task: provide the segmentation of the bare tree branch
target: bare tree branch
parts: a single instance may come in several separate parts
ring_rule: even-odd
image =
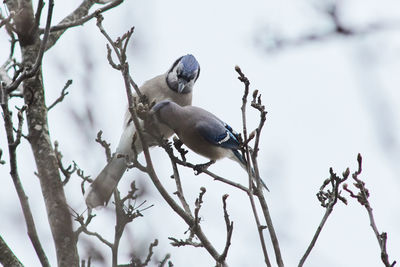
[[[132,191],[128,193],[128,197],[121,199],[120,194],[117,188],[115,189],[114,194],[114,200],[116,216],[116,222],[114,236],[114,242],[111,248],[112,252],[112,267],[118,267],[118,253],[120,241],[121,238],[126,225],[136,218],[144,215],[140,213],[139,207],[134,207],[130,205],[128,207],[125,211],[124,201],[128,200],[129,197],[134,198],[136,197],[134,195],[137,190],[133,182]]]
[[[231,244],[231,239],[233,231],[233,222],[229,220],[229,215],[227,211],[226,202],[227,197],[228,199],[228,195],[226,194],[222,197],[223,205],[224,217],[227,231],[226,244],[223,252],[221,255],[220,261],[223,262],[224,262],[227,256],[228,251]]]
[[[5,161],[1,159],[3,154],[3,151],[0,147],[0,165],[2,165],[6,164],[6,161]]]
[[[87,264],[87,266],[86,265],[86,260],[82,259],[81,262],[81,266],[79,267],[87,267],[91,267],[91,257],[88,257]]]
[[[199,213],[203,203],[203,197],[206,192],[206,188],[201,186],[199,196],[195,201],[194,219],[194,224],[191,228],[191,230],[193,230],[199,227],[200,221]]]
[[[0,263],[4,266],[23,267],[23,265],[8,246],[1,236],[0,237]]]
[[[8,33],[11,39],[10,42],[10,51],[9,56],[5,63],[0,67],[0,86],[3,87],[7,85],[7,84],[11,84],[13,81],[10,77],[8,73],[9,69],[14,68],[14,73],[16,73],[15,67],[19,65],[15,61],[15,59],[13,59],[14,55],[15,46],[18,40],[15,38],[15,34],[11,30],[6,27]],[[18,91],[21,92],[23,91],[21,83],[17,88]],[[16,95],[10,94],[8,95],[11,97]],[[0,98],[0,102],[4,103],[6,101],[1,101],[1,99]],[[17,94],[18,96],[22,96],[22,94]],[[15,12],[11,11],[12,14],[15,14]],[[9,25],[8,23],[5,25]]]
[[[100,233],[96,232],[89,231],[87,227],[91,221],[94,216],[91,209],[88,210],[88,216],[86,220],[84,220],[83,216],[75,212],[74,213],[75,220],[80,223],[80,227],[75,231],[76,240],[81,232],[82,232],[95,237],[110,248],[112,253],[112,267],[123,266],[130,266],[128,265],[118,265],[118,253],[120,245],[120,241],[124,231],[127,224],[131,222],[136,218],[143,216],[141,212],[150,208],[154,206],[152,205],[141,207],[147,202],[144,201],[136,205],[137,194],[136,196],[137,189],[134,180],[131,184],[131,189],[125,197],[121,198],[120,193],[117,188],[114,191],[114,197],[115,211],[116,221],[113,244],[106,240]],[[146,260],[143,264],[146,263],[145,265],[134,265],[137,266],[147,266]],[[151,254],[152,252],[152,248],[156,245],[151,245]],[[106,147],[110,144],[105,143]],[[78,176],[80,170],[78,168]],[[131,200],[134,200],[132,205]],[[149,254],[148,257],[152,257]],[[99,132],[100,137],[101,139],[101,135]],[[86,180],[86,177],[83,178]]]
[[[29,204],[27,195],[26,195],[19,177],[17,165],[17,155],[16,151],[17,147],[20,143],[23,119],[22,113],[24,112],[27,107],[25,106],[19,110],[18,115],[19,120],[18,125],[17,135],[14,139],[13,130],[13,125],[12,120],[11,113],[8,108],[8,102],[6,97],[6,103],[2,104],[4,124],[6,132],[9,151],[10,165],[10,173],[14,183],[24,216],[26,225],[28,230],[28,235],[30,239],[42,266],[50,266],[49,262],[40,242],[36,229],[32,213]]]
[[[107,162],[111,161],[111,154],[110,143],[108,143],[104,140],[102,138],[102,133],[104,133],[100,130],[97,134],[97,136],[95,140],[98,143],[104,148],[106,156]]]
[[[166,255],[162,261],[161,260],[158,266],[158,267],[162,267],[168,262],[168,266],[172,267],[173,265],[171,261],[169,261],[167,260],[169,260],[171,256],[169,255],[171,254],[166,254]]]
[[[11,93],[23,80],[23,89],[24,100],[27,107],[26,114],[28,126],[29,140],[36,163],[38,174],[43,195],[47,210],[48,219],[52,233],[57,255],[58,266],[76,266],[79,264],[78,255],[73,233],[71,217],[67,206],[59,171],[57,161],[49,133],[47,110],[45,102],[42,73],[40,68],[46,42],[50,27],[53,7],[53,0],[50,0],[48,10],[45,34],[43,40],[39,40],[38,29],[31,29],[35,24],[34,14],[31,0],[24,1],[6,1],[8,9],[19,14],[15,19],[18,37],[21,48],[22,65],[25,68],[22,74],[11,84],[6,87],[7,93]]]
[[[347,38],[358,37],[378,33],[384,30],[391,29],[400,29],[400,20],[396,19],[379,22],[368,23],[365,27],[352,27],[343,23],[338,13],[340,1],[331,1],[321,11],[326,14],[332,25],[331,29],[323,32],[307,33],[297,38],[291,39],[275,34],[268,38],[268,43],[265,48],[268,52],[272,52],[292,47],[296,47],[317,42],[321,42],[329,40],[336,40],[333,38],[342,37]]]
[[[142,128],[140,124],[133,99],[131,88],[131,77],[129,73],[129,66],[126,60],[126,54],[125,54],[128,41],[133,32],[133,28],[115,42],[111,39],[104,29],[101,23],[103,19],[101,15],[98,15],[97,20],[97,25],[102,33],[106,38],[117,56],[121,67],[120,71],[124,79],[126,92],[128,101],[128,108],[131,114],[134,125],[140,141],[142,145],[146,163],[147,163],[146,170],[156,188],[164,199],[169,205],[189,226],[200,240],[202,244],[210,254],[217,262],[217,266],[225,266],[225,263],[219,263],[220,254],[216,250],[203,232],[200,226],[196,227],[193,227],[196,223],[192,215],[188,213],[177,204],[162,185],[154,169],[150,155],[147,142],[146,142]],[[137,92],[140,98],[139,92]]]
[[[150,261],[153,254],[153,248],[157,246],[158,245],[158,241],[156,238],[153,243],[150,244],[148,254],[145,260],[141,266],[147,266]]]
[[[343,184],[343,189],[349,193],[351,197],[356,199],[360,204],[366,208],[369,217],[370,225],[377,239],[381,252],[381,259],[383,263],[386,267],[392,267],[396,265],[396,260],[390,263],[388,254],[386,249],[387,237],[387,233],[385,232],[380,233],[377,228],[373,213],[373,210],[368,200],[369,196],[369,191],[365,186],[365,182],[358,178],[362,171],[362,157],[359,153],[357,158],[358,164],[358,170],[351,175],[355,182],[354,185],[359,191],[357,195],[352,192],[348,187],[347,184]]]
[[[38,29],[37,28],[39,27],[40,21],[41,16],[43,7],[44,7],[44,4],[43,0],[39,0],[38,3],[35,15],[35,23],[34,28]]]
[[[85,234],[96,237],[99,240],[104,244],[109,247],[112,248],[113,244],[108,241],[102,237],[99,233],[90,231],[85,227],[83,227],[82,230]]]
[[[114,244],[108,241],[98,233],[88,230],[87,227],[91,221],[95,216],[89,211],[86,220],[85,220],[83,216],[74,211],[73,212],[73,216],[75,219],[80,225],[80,226],[74,233],[76,237],[75,240],[78,241],[78,237],[82,232],[90,236],[92,236],[96,237],[99,241],[107,246],[112,249],[114,245]]]
[[[196,175],[200,174],[199,172],[198,165],[193,164],[185,160],[181,160],[174,155],[173,151],[169,145],[165,143],[161,142],[160,145],[167,153],[172,161],[173,162],[179,165],[190,168],[194,170]],[[219,181],[237,188],[247,193],[248,193],[249,189],[239,183],[236,183],[230,180],[223,177],[217,175],[210,171],[206,169],[201,169],[201,173],[207,174],[209,176],[213,178],[215,179],[213,180]],[[185,150],[183,148],[179,148],[178,150],[181,154],[186,154]]]
[[[334,173],[331,167],[329,171],[330,173],[330,177],[324,181],[322,186],[317,194],[317,197],[320,202],[322,207],[326,209],[322,219],[305,253],[300,260],[298,267],[303,266],[306,260],[314,246],[328,218],[332,212],[334,207],[338,200],[340,200],[345,204],[347,204],[347,200],[339,194],[341,193],[339,190],[340,185],[348,179],[350,172],[349,167],[343,173],[341,178]],[[327,185],[331,185],[331,189],[324,191]]]
[[[259,144],[261,131],[265,123],[266,119],[267,112],[264,105],[262,105],[261,94],[258,94],[258,90],[253,91],[253,99],[251,103],[251,106],[256,109],[260,112],[260,121],[258,126],[255,131],[255,141],[254,148],[251,152],[251,160],[253,164],[256,181],[257,185],[255,190],[255,194],[257,197],[261,206],[270,236],[278,263],[278,266],[283,266],[283,262],[280,250],[278,239],[273,225],[272,220],[266,200],[263,193],[263,183],[260,177],[257,158],[259,149]],[[264,185],[267,190],[269,189]]]
[[[26,69],[22,73],[12,84],[7,85],[6,89],[8,93],[10,93],[16,89],[22,81],[26,80],[26,79],[34,76],[38,72],[40,65],[41,67],[42,60],[45,50],[50,28],[54,4],[54,0],[49,0],[49,5],[47,17],[46,26],[43,38],[42,42],[41,40],[39,51],[38,49],[36,60],[32,66],[25,66]]]
[[[80,177],[82,179],[81,186],[81,191],[84,196],[85,192],[85,184],[86,182],[91,183],[94,181],[90,178],[90,175],[85,175],[83,170],[79,168],[75,161],[74,163],[74,167],[76,168],[76,172],[79,178]]]
[[[204,245],[200,242],[194,242],[192,238],[194,237],[192,236],[189,237],[189,238],[185,240],[181,239],[178,240],[178,239],[171,237],[169,237],[167,238],[173,242],[169,243],[173,246],[177,247],[186,246],[200,247],[204,247]]]
[[[191,214],[191,210],[189,205],[186,200],[184,195],[180,178],[180,175],[178,171],[177,165],[170,157],[171,161],[171,164],[173,168],[173,173],[174,171],[173,177],[175,181],[177,189],[177,191],[173,194],[176,194],[178,197],[185,211],[189,214]]]
[[[83,25],[85,23],[94,18],[99,14],[104,13],[104,12],[117,6],[123,2],[125,0],[114,0],[116,1],[112,1],[107,5],[94,11],[94,12],[89,15],[79,18],[77,18],[70,22],[63,22],[64,20],[59,24],[50,28],[50,32],[54,32],[63,30],[64,31],[70,28]],[[42,33],[45,31],[41,28],[40,33]]]
[[[5,25],[9,23],[10,23],[10,22],[13,18],[15,16],[15,12],[11,11],[13,12],[10,12],[10,14],[7,18],[3,18],[1,14],[0,15],[0,28]]]
[[[64,166],[62,162],[62,158],[63,156],[61,152],[59,150],[59,145],[58,141],[55,141],[54,144],[54,149],[56,156],[59,168],[65,177],[65,178],[62,182],[63,185],[66,185],[69,181],[71,176],[77,169],[77,165],[74,161],[72,165],[71,163],[66,169]]]
[[[54,106],[63,101],[65,96],[68,95],[68,92],[66,91],[68,87],[72,84],[72,80],[71,79],[67,81],[63,88],[61,92],[61,94],[47,109],[48,111],[54,107]]]
[[[58,40],[65,31],[70,28],[77,26],[82,25],[88,21],[93,18],[98,14],[106,11],[122,3],[124,0],[116,0],[105,6],[97,10],[90,15],[86,15],[89,13],[89,9],[96,3],[100,4],[104,4],[111,1],[101,1],[87,0],[83,0],[81,4],[70,14],[66,17],[56,26],[51,27],[50,32],[51,32],[47,46],[46,50],[51,48]],[[44,29],[40,29],[40,33],[44,33]]]
[[[142,261],[140,259],[135,257],[131,259],[131,264],[122,265],[118,265],[118,267],[128,267],[132,266],[139,267],[143,267],[147,266],[150,262],[151,258],[153,255],[153,250],[158,244],[158,240],[156,239],[151,243],[148,250],[148,253],[144,262],[140,262]]]
[[[258,231],[264,257],[265,262],[267,266],[272,266],[270,262],[267,250],[263,233],[263,229],[266,228],[261,225],[255,204],[254,200],[253,191],[252,170],[251,172],[250,158],[248,144],[247,126],[246,111],[247,98],[249,91],[249,87],[250,83],[247,77],[243,73],[238,65],[234,68],[239,75],[238,79],[244,84],[244,93],[242,99],[242,104],[241,109],[242,113],[243,133],[243,140],[246,146],[244,147],[247,161],[247,168],[249,183],[249,188],[248,195],[251,206],[257,227],[257,231]],[[284,266],[279,264],[279,258],[277,257],[278,266]]]

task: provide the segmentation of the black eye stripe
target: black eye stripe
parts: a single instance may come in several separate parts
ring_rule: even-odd
[[[178,79],[182,79],[188,82],[193,79],[193,75],[192,75],[189,77],[181,74],[177,74],[177,77]]]

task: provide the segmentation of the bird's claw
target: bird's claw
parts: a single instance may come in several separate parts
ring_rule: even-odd
[[[183,142],[179,139],[175,137],[174,136],[173,141],[174,146],[180,154],[183,161],[186,161],[186,157],[185,156],[188,152],[189,151],[185,149],[181,146],[183,146]]]

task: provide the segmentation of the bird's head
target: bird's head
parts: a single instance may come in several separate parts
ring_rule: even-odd
[[[170,89],[183,94],[191,92],[194,85],[199,76],[200,72],[200,68],[199,64],[194,56],[190,54],[181,57],[177,59],[169,70],[167,74],[167,83]]]

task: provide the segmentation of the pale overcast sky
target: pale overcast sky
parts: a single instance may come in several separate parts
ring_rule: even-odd
[[[387,249],[391,260],[400,260],[400,105],[400,42],[399,25],[371,34],[347,38],[335,36],[322,41],[272,52],[266,51],[265,46],[274,32],[292,39],[309,32],[315,33],[327,31],[332,27],[328,18],[317,9],[325,6],[318,1],[258,1],[207,1],[149,0],[127,2],[105,14],[104,26],[115,39],[135,25],[129,56],[132,77],[139,84],[167,70],[177,57],[189,53],[195,55],[201,66],[200,78],[195,86],[193,103],[214,113],[240,132],[242,126],[240,108],[243,85],[236,79],[235,65],[239,65],[251,81],[251,88],[260,90],[268,113],[266,124],[262,133],[259,163],[262,175],[272,192],[266,194],[286,266],[296,266],[307,247],[324,213],[315,195],[325,178],[329,177],[329,166],[340,175],[348,166],[353,173],[357,166],[357,152],[364,158],[361,178],[366,182],[378,229],[388,233]],[[105,163],[104,151],[94,140],[98,131],[103,130],[103,135],[115,149],[121,130],[126,100],[122,77],[107,64],[105,41],[92,20],[84,26],[70,29],[45,56],[43,70],[48,104],[57,98],[66,81],[73,79],[67,98],[49,113],[51,139],[59,141],[65,163],[75,160],[87,175],[96,176]],[[220,252],[226,243],[221,196],[229,193],[228,210],[235,227],[227,261],[230,266],[263,266],[263,258],[256,227],[247,196],[204,175],[194,176],[192,171],[181,168],[183,186],[188,200],[193,204],[201,186],[208,188],[201,213],[203,229]],[[149,243],[156,237],[160,241],[155,253],[159,259],[169,252],[174,266],[214,266],[215,262],[203,248],[175,248],[170,246],[167,237],[185,238],[186,225],[163,200],[148,179],[135,170],[130,170],[121,181],[120,188],[124,193],[134,177],[146,191],[142,199],[155,206],[129,225],[123,240],[131,245],[121,248],[120,263],[129,261],[129,249],[146,252]],[[369,224],[367,213],[356,201],[347,197],[349,205],[337,204],[305,266],[315,267],[382,266],[378,244]],[[19,203],[9,173],[9,164],[0,167],[0,208],[3,218],[0,222],[0,233],[27,267],[39,264],[27,235]],[[34,175],[35,167],[29,145],[24,140],[18,150],[20,177],[28,195],[40,236],[51,263],[56,264],[55,254],[38,180]],[[340,2],[339,14],[344,23],[358,29],[377,22],[390,22],[389,26],[395,26],[400,15],[400,2],[392,0],[370,1],[349,0]],[[175,190],[168,159],[161,149],[155,148],[152,152],[159,176],[171,193]],[[220,175],[244,183],[247,178],[243,170],[232,161],[222,160],[209,169]],[[72,208],[81,213],[85,209],[79,178],[74,177],[66,189],[67,198]],[[92,228],[112,240],[115,221],[104,208],[93,221]],[[55,3],[54,23],[59,21],[81,2],[74,0]],[[1,65],[8,55],[8,37],[0,30]],[[249,111],[249,129],[258,126],[258,113]],[[108,265],[112,255],[105,246],[92,239],[103,252]],[[6,152],[5,133],[0,127],[0,147]],[[188,158],[194,163],[204,163],[205,159],[191,153]],[[272,247],[266,234],[271,262],[275,263]],[[88,242],[82,241],[79,248],[83,251]],[[20,99],[12,103],[21,106]]]

